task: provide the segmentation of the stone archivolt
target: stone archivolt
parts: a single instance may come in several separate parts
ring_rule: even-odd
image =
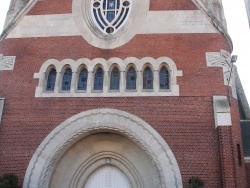
[[[157,177],[157,181],[150,183],[156,183],[153,187],[143,182],[144,188],[150,188],[154,187],[165,188],[169,187],[174,188],[182,188],[182,180],[178,164],[171,150],[168,145],[160,135],[148,124],[141,119],[133,115],[123,111],[111,109],[97,109],[84,112],[76,115],[66,120],[52,131],[44,140],[37,149],[31,160],[26,173],[23,186],[24,188],[43,187],[49,187],[53,174],[57,168],[58,163],[65,156],[67,151],[80,141],[90,135],[101,133],[110,133],[123,136],[133,142],[150,160],[155,171],[154,175]],[[139,178],[144,175],[142,173],[148,173],[148,168],[138,172],[139,166],[137,170],[133,168],[130,169],[130,173],[134,174],[134,183],[141,185],[140,181],[146,181],[148,178]],[[112,159],[117,159],[118,161],[116,166],[121,169],[123,165],[118,165],[124,158],[111,154],[111,161],[116,161]],[[75,177],[77,180],[77,174],[81,174],[82,167],[79,167]],[[104,159],[111,153],[103,153]],[[143,164],[140,168],[144,168]],[[129,174],[126,175],[129,179]],[[126,167],[130,168],[129,165]]]

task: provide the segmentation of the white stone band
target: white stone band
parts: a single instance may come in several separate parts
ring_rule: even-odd
[[[190,33],[219,33],[208,20],[202,12],[198,10],[189,10],[187,11],[149,11],[143,23],[141,28],[137,34],[157,34]],[[68,36],[81,36],[81,34],[73,19],[73,14],[53,14],[51,15],[39,15],[25,16],[18,24],[10,33],[6,38],[18,38],[41,37]]]

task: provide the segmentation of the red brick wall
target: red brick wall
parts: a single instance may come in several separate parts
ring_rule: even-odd
[[[150,124],[159,132],[169,145],[177,159],[185,186],[187,186],[189,178],[196,176],[204,179],[206,188],[215,188],[222,187],[220,152],[219,148],[222,143],[218,142],[218,135],[214,125],[213,103],[212,95],[227,95],[227,88],[224,84],[221,68],[210,68],[206,66],[205,52],[216,52],[222,49],[230,51],[229,45],[221,34],[162,34],[160,35],[137,35],[128,43],[113,50],[103,50],[91,46],[81,37],[59,37],[43,38],[7,39],[0,44],[0,53],[6,56],[11,55],[17,56],[15,67],[13,71],[1,71],[0,78],[0,97],[6,98],[2,122],[0,129],[0,174],[9,172],[18,174],[22,183],[27,166],[35,150],[48,133],[63,121],[75,114],[88,110],[98,108],[111,108],[123,110],[136,115]],[[76,60],[83,57],[91,59],[101,57],[108,59],[112,57],[118,57],[124,59],[131,56],[136,58],[149,57],[157,58],[161,56],[166,56],[172,58],[176,64],[178,69],[183,71],[183,77],[178,77],[178,84],[180,88],[180,97],[132,97],[110,98],[34,98],[36,87],[39,81],[33,78],[33,74],[38,72],[42,64],[47,60],[53,58],[60,60],[70,58]],[[235,137],[232,141],[233,145],[226,145],[233,153],[234,158],[230,160],[233,164],[235,181],[237,185],[244,187],[244,177],[240,175],[244,172],[244,167],[237,167],[236,144],[241,143],[237,107],[237,101],[233,101],[232,113],[233,117],[233,124],[232,129],[225,132],[218,130],[222,134],[230,132]],[[55,0],[53,1],[39,1],[28,14],[59,14],[71,12],[71,2],[67,0]],[[150,10],[163,10],[196,9],[191,1],[183,0],[177,3],[175,1],[151,0]]]
[[[75,99],[65,98],[57,99],[59,98],[44,99],[46,98],[17,97],[19,99],[7,98],[2,126],[0,130],[1,140],[1,165],[0,174],[7,172],[13,172],[19,175],[21,182],[28,164],[34,152],[40,143],[50,131],[66,119],[80,112],[97,108],[112,108],[126,111],[136,115],[144,120],[154,127],[163,137],[169,145],[175,155],[181,170],[182,177],[185,185],[187,185],[188,179],[193,176],[198,176],[205,180],[207,187],[220,187],[220,174],[218,149],[216,131],[213,124],[213,110],[211,106],[211,98],[207,97],[147,97],[135,98],[131,97],[125,98],[81,98]]]
[[[0,129],[1,140],[0,145],[2,149],[0,158],[1,164],[0,173],[9,172],[17,173],[22,181],[28,164],[31,157],[37,147],[50,131],[66,119],[82,111],[98,108],[114,108],[129,112],[138,116],[150,124],[162,135],[173,151],[180,167],[184,185],[188,185],[188,180],[193,176],[201,177],[206,183],[206,187],[221,187],[220,164],[218,147],[217,134],[214,124],[212,101],[212,94],[219,94],[226,95],[227,89],[223,84],[221,68],[207,68],[205,60],[205,51],[217,51],[221,48],[227,48],[223,38],[217,34],[181,34],[179,35],[138,35],[129,43],[114,50],[102,50],[90,46],[80,37],[64,37],[21,39],[7,39],[1,44],[0,51],[5,55],[17,55],[14,71],[1,71],[0,78],[3,82],[0,86],[0,97],[6,97],[6,104],[4,109],[2,125]],[[142,97],[112,98],[34,98],[35,90],[39,80],[33,78],[33,74],[39,71],[40,67],[47,59],[54,58],[61,60],[67,58],[78,59],[84,57],[91,59],[98,57],[110,58],[115,57],[125,58],[131,56],[139,58],[146,56],[158,57],[165,56],[171,57],[175,62],[178,68],[183,71],[183,77],[177,78],[180,89],[181,97]]]
[[[60,14],[71,13],[72,11],[72,0],[54,0],[52,1],[46,0],[42,1],[38,1],[31,11],[29,11],[29,15],[49,14]],[[197,8],[193,3],[191,0],[177,0],[179,1],[173,0],[167,0],[169,1],[163,0],[150,0],[150,10],[154,11],[161,10],[197,10]]]
[[[177,0],[179,1],[173,0],[167,0],[169,1],[163,0],[150,0],[150,10],[196,10],[198,9],[194,3],[193,4],[192,0]]]
[[[246,174],[247,184],[247,188],[250,188],[250,163],[245,163]]]

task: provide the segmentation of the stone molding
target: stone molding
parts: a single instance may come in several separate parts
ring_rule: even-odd
[[[37,149],[32,158],[27,169],[23,185],[24,188],[44,187],[48,187],[54,165],[68,149],[74,144],[85,137],[94,133],[103,132],[111,132],[123,135],[139,146],[152,160],[157,169],[159,179],[162,184],[158,187],[165,188],[169,187],[173,188],[176,187],[180,188],[183,187],[181,175],[177,162],[171,150],[165,141],[151,126],[141,119],[134,115],[123,111],[112,109],[96,109],[80,113],[66,120],[58,126],[45,138]]]
[[[14,68],[14,67],[16,56],[3,56],[3,54],[0,54],[0,71],[9,70],[13,70]]]
[[[130,40],[127,36],[131,35],[131,37],[137,34],[162,34],[195,33],[219,33],[208,20],[200,10],[187,10],[183,11],[177,10],[179,11],[149,11],[145,17],[141,22],[140,27],[135,30],[130,28],[125,37],[124,35],[125,33],[119,35],[115,34],[116,38],[112,39],[115,36],[101,33],[101,36],[97,35],[91,31],[86,28],[82,29],[78,27],[84,24],[84,20],[75,20],[80,18],[78,17],[74,18],[74,14],[61,14],[39,15],[33,15],[25,16],[15,29],[11,31],[7,38],[19,38],[42,37],[65,36],[82,36],[92,45],[102,48],[115,48],[113,46],[120,46],[126,43]],[[108,40],[110,43],[110,38],[113,42],[111,47],[110,44],[105,44],[106,46],[102,47]],[[121,28],[122,32],[125,30]],[[97,29],[94,31],[98,31],[98,27]],[[134,34],[130,33],[134,31]]]
[[[99,168],[106,165],[111,165],[116,167],[122,171],[129,180],[130,183],[133,188],[143,188],[143,184],[140,176],[134,166],[125,158],[118,154],[109,152],[102,152],[93,156],[84,163],[81,166],[75,174],[72,180],[71,179],[70,187],[68,188],[81,188],[87,181],[93,172],[97,170]]]
[[[231,54],[228,52],[224,50],[219,51],[221,52],[207,52],[206,54],[206,58],[207,66],[210,67],[222,67],[223,71],[224,81],[224,85],[232,87],[231,88],[232,96],[237,99],[236,88],[236,81],[235,74],[236,70],[232,62],[231,61]]]
[[[86,1],[78,0],[73,0],[72,9],[72,15],[74,19],[75,23],[83,38],[90,44],[96,47],[106,49],[113,49],[122,45],[126,43],[130,40],[136,35],[142,24],[149,10],[150,0],[135,0],[131,1],[131,8],[130,13],[126,21],[120,29],[115,33],[111,35],[103,33],[95,23],[96,22],[92,19],[91,10],[91,0],[84,0]]]
[[[215,121],[215,126],[216,128],[220,126],[232,126],[231,114],[229,102],[226,96],[213,96],[214,115]]]
[[[39,79],[39,82],[35,93],[35,97],[113,97],[136,96],[179,96],[179,85],[177,85],[177,77],[182,75],[182,71],[177,69],[176,65],[173,60],[167,57],[160,57],[156,59],[149,57],[145,57],[141,59],[138,59],[134,57],[129,57],[123,60],[119,58],[115,57],[107,60],[102,58],[98,58],[91,60],[84,58],[75,61],[71,59],[65,59],[61,61],[61,62],[55,59],[50,59],[45,62],[41,67],[39,73],[34,73],[34,78]],[[133,66],[137,72],[137,89],[133,91],[126,90],[126,73],[129,67]],[[110,91],[109,86],[110,80],[110,72],[114,66],[117,66],[120,71],[121,78],[120,81],[120,91]],[[153,72],[154,77],[153,81],[154,89],[149,91],[143,89],[143,72],[145,65],[149,66]],[[170,89],[164,90],[159,89],[159,71],[162,66],[166,66],[169,72],[170,76]],[[93,91],[94,78],[94,74],[97,67],[102,67],[104,74],[104,85],[102,92],[97,92]],[[72,69],[72,73],[71,90],[68,92],[61,91],[60,88],[65,67],[69,67]],[[82,67],[87,68],[88,74],[88,78],[86,91],[81,92],[77,90],[77,86],[78,74]],[[48,92],[45,90],[46,86],[47,75],[52,67],[56,68],[57,73],[57,77],[54,92]]]
[[[250,163],[250,157],[244,157],[244,162],[246,163]]]

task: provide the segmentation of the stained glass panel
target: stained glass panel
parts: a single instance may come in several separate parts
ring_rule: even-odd
[[[151,70],[148,66],[147,69],[146,67],[143,73],[143,89],[153,89],[153,75]]]
[[[100,68],[99,67],[95,73],[94,80],[94,90],[103,90],[103,70]]]
[[[55,84],[56,78],[56,74],[57,74],[55,69],[53,69],[49,72],[48,76],[46,90],[49,91],[54,91]]]
[[[72,70],[69,68],[68,67],[64,73],[62,81],[62,89],[63,91],[67,91],[70,90],[71,84],[72,74]]]

